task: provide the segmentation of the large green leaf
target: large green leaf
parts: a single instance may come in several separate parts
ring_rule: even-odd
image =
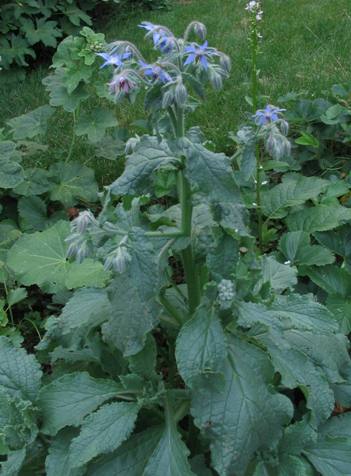
[[[344,225],[344,226],[332,231],[314,233],[314,237],[317,239],[320,244],[328,248],[337,254],[346,258],[351,257],[351,227],[348,225]]]
[[[289,215],[286,219],[289,231],[304,231],[309,233],[313,233],[319,231],[326,231],[337,227],[351,220],[351,209],[340,206],[335,206],[319,205],[314,207],[306,208],[297,211]]]
[[[22,197],[18,202],[18,209],[20,220],[21,229],[26,232],[41,231],[45,229],[50,223],[47,214],[47,210],[45,202],[41,198],[34,196],[30,197]]]
[[[268,448],[280,438],[284,425],[288,423],[292,415],[292,405],[286,397],[274,393],[270,386],[273,376],[273,372],[267,355],[256,347],[236,338],[229,338],[229,357],[223,370],[225,378],[224,388],[211,384],[210,380],[203,378],[199,380],[193,393],[192,404],[192,412],[196,424],[211,441],[212,464],[220,476],[235,474],[239,476],[244,475],[248,464],[256,451],[261,451]]]
[[[146,335],[156,324],[160,307],[156,300],[159,287],[159,277],[158,254],[155,250],[152,242],[141,230],[136,228],[130,235],[130,248],[131,260],[126,271],[121,274],[117,274],[110,287],[110,297],[112,309],[112,316],[102,327],[104,338],[127,356],[133,355],[141,351],[145,342]]]
[[[179,160],[169,148],[165,141],[159,142],[156,137],[144,136],[136,146],[133,152],[127,159],[124,173],[115,181],[110,186],[111,191],[116,195],[138,195],[152,191],[152,174],[161,166],[172,164],[176,164]]]
[[[346,271],[346,269],[331,265],[315,268],[310,268],[304,269],[304,273],[318,286],[320,287],[326,292],[331,295],[337,295],[342,297],[346,299],[350,296],[351,292],[351,274]]]
[[[23,182],[16,186],[14,190],[16,194],[22,195],[26,197],[30,197],[34,195],[40,195],[48,191],[51,185],[49,181],[49,175],[48,171],[37,167],[31,168],[26,166],[24,173],[24,178]]]
[[[6,189],[13,188],[17,186],[23,182],[24,178],[24,172],[22,166],[17,162],[11,159],[7,158],[4,159],[0,158],[0,188]]]
[[[115,397],[121,389],[120,385],[111,380],[93,378],[86,372],[77,372],[65,375],[43,387],[40,392],[38,403],[42,415],[43,421],[42,432],[53,435],[66,426],[76,426],[80,425],[84,417],[106,401]]]
[[[59,288],[64,286],[67,272],[69,264],[66,258],[66,252],[67,248],[65,240],[69,233],[70,227],[68,222],[59,222],[52,227],[42,232],[38,232],[28,235],[26,234],[19,238],[10,250],[8,254],[7,264],[16,274],[18,281],[25,285],[37,284],[39,286],[46,284]]]
[[[190,467],[188,459],[189,451],[182,440],[177,428],[174,416],[174,411],[168,402],[166,402],[165,415],[166,418],[165,427],[159,441],[148,462],[143,474],[145,476],[195,476]]]
[[[84,287],[91,287],[100,288],[105,287],[110,277],[110,273],[104,269],[104,267],[102,263],[98,261],[94,261],[93,259],[86,258],[83,262],[79,263],[71,263],[66,279],[65,284],[68,289],[72,289]]]
[[[193,318],[184,325],[177,337],[176,352],[177,366],[182,377],[188,386],[192,387],[195,377],[202,375],[206,375],[210,376],[221,372],[227,353],[225,338],[221,323],[218,317],[215,309],[207,305],[204,305],[198,308]]]
[[[60,202],[67,207],[75,205],[78,201],[93,202],[97,200],[98,187],[95,178],[94,170],[77,162],[59,162],[50,167],[51,179],[53,183],[50,194],[51,200]]]
[[[34,22],[28,18],[22,21],[26,36],[30,45],[33,45],[37,43],[42,42],[45,46],[49,46],[56,49],[57,43],[57,38],[60,38],[62,36],[62,32],[57,26],[57,21],[49,21],[43,17],[38,17]]]
[[[85,418],[82,424],[81,431],[77,437],[73,439],[69,451],[70,463],[71,467],[78,467],[82,466],[98,455],[108,453],[118,448],[129,436],[133,430],[138,413],[139,407],[137,403],[125,403],[115,402],[110,404],[106,404],[98,410]]]
[[[59,324],[62,334],[70,334],[74,329],[87,327],[89,329],[97,326],[108,319],[111,315],[111,307],[106,290],[102,289],[87,288],[77,290],[64,306],[60,318]]]
[[[282,236],[279,242],[279,248],[287,259],[294,264],[310,266],[316,265],[317,266],[321,266],[333,263],[335,258],[331,251],[322,246],[310,244],[310,237],[308,233],[301,231],[287,232]]]
[[[72,440],[77,434],[77,429],[67,428],[58,433],[51,443],[47,457],[45,461],[46,476],[83,476],[85,472],[85,468],[71,468],[69,462],[69,455],[68,451]]]
[[[270,256],[264,256],[262,260],[262,284],[269,283],[271,288],[277,292],[281,292],[286,289],[293,288],[297,283],[297,278],[296,276],[297,272],[296,268],[292,267],[288,264],[284,264],[280,263]]]
[[[318,441],[314,444],[304,449],[304,454],[322,476],[349,476],[351,473],[351,414],[346,414],[333,418],[323,426],[320,430]]]
[[[351,365],[347,350],[347,341],[341,334],[337,334],[338,325],[326,308],[317,303],[312,301],[306,296],[291,295],[279,297],[270,308],[261,305],[250,303],[241,303],[239,307],[239,324],[245,327],[251,327],[251,334],[265,346],[270,354],[275,369],[280,373],[283,385],[289,388],[295,388],[300,387],[307,399],[307,406],[313,411],[313,421],[315,425],[326,420],[330,415],[334,407],[335,399],[333,391],[334,385],[345,381],[347,370]]]
[[[61,68],[57,68],[54,73],[44,78],[42,82],[46,88],[49,93],[50,97],[50,105],[55,107],[62,106],[65,111],[70,112],[74,112],[82,101],[86,100],[90,96],[83,84],[79,84],[77,88],[71,93],[68,92],[67,88],[64,83],[65,75],[66,77],[65,71]]]
[[[283,218],[287,213],[287,208],[303,204],[306,200],[314,199],[327,188],[329,181],[315,177],[307,177],[296,174],[285,176],[282,183],[263,193],[262,196],[262,210],[265,215],[270,218]]]
[[[88,476],[104,476],[116,474],[119,476],[138,476],[142,475],[150,457],[151,456],[160,440],[163,431],[163,427],[152,427],[144,431],[133,436],[125,442],[114,452],[109,455],[102,456],[93,463],[89,469]]]
[[[0,387],[1,391],[11,396],[33,401],[36,399],[40,386],[42,373],[39,364],[33,355],[29,355],[24,349],[20,348],[14,347],[10,340],[0,335]]]
[[[45,134],[47,128],[47,124],[48,120],[54,113],[54,109],[47,105],[45,105],[37,108],[30,112],[14,118],[8,121],[7,123],[11,128],[14,139],[19,140],[19,139],[32,138],[38,135]]]
[[[26,456],[26,448],[21,449],[8,453],[7,460],[1,463],[1,476],[17,476],[22,466]]]
[[[76,128],[75,132],[77,136],[87,135],[90,142],[95,143],[103,139],[105,135],[107,129],[113,127],[117,126],[117,121],[113,112],[109,110],[99,109],[95,109],[90,113],[82,114],[79,118]]]
[[[326,303],[327,308],[331,311],[339,323],[341,332],[347,335],[351,333],[351,299],[338,295],[333,295],[328,295]]]

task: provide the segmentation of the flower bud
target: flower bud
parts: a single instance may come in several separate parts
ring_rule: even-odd
[[[170,89],[163,94],[162,102],[162,106],[165,110],[166,109],[173,104],[175,98],[174,97],[174,93],[172,89]]]
[[[72,231],[77,233],[80,234],[84,233],[88,227],[92,224],[97,224],[97,222],[94,216],[90,210],[86,210],[79,213],[79,215],[72,221],[71,226]]]
[[[205,25],[203,23],[199,22],[195,22],[194,25],[193,29],[195,34],[202,40],[204,41],[206,39],[207,33],[207,29]]]
[[[287,121],[283,119],[281,119],[280,122],[280,129],[282,133],[286,136],[288,135],[289,127],[289,125]]]
[[[128,251],[126,247],[122,245],[117,248],[117,249],[106,258],[104,266],[106,270],[113,269],[117,272],[121,274],[126,271],[128,264],[132,259],[132,258]]]
[[[125,147],[125,154],[128,155],[132,154],[133,153],[136,146],[139,142],[140,141],[139,137],[132,137],[127,140]]]
[[[183,107],[185,104],[187,100],[188,95],[187,90],[182,81],[179,81],[176,86],[175,88],[174,95],[175,100],[178,106]]]
[[[222,89],[223,85],[223,82],[222,77],[220,74],[213,70],[211,70],[209,77],[209,79],[212,85],[215,90],[218,90]]]
[[[227,73],[229,73],[231,69],[231,62],[230,58],[226,54],[222,53],[220,55],[220,65],[224,70]]]
[[[269,134],[265,144],[266,151],[271,155],[274,159],[279,160],[290,155],[291,149],[291,145],[288,139],[283,135],[278,132],[274,128]]]

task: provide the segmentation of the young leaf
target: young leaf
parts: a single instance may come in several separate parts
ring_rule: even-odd
[[[137,403],[124,403],[114,402],[116,403],[107,404],[103,406],[98,410],[85,418],[82,424],[80,433],[77,437],[73,439],[69,451],[70,463],[71,467],[79,467],[85,464],[98,455],[108,453],[119,447],[123,441],[127,439],[133,430],[139,407]]]
[[[176,358],[179,371],[183,379],[191,388],[194,382],[194,378],[203,375],[209,376],[221,373],[227,353],[226,344],[223,328],[215,310],[207,305],[203,305],[197,309],[193,318],[184,325],[177,337],[176,350]]]
[[[38,401],[39,407],[42,413],[43,421],[42,431],[47,434],[51,435],[55,435],[58,431],[66,426],[78,426],[86,415],[95,410],[99,405],[112,398],[116,397],[122,387],[112,380],[102,379],[96,379],[92,377],[86,372],[75,372],[77,373],[67,374],[45,386],[41,389]]]
[[[280,438],[284,425],[288,423],[292,415],[292,405],[286,397],[274,393],[270,387],[273,374],[268,357],[263,351],[252,345],[236,338],[229,338],[229,357],[223,370],[224,374],[224,388],[211,384],[211,380],[204,378],[199,380],[194,390],[192,398],[192,413],[195,419],[195,423],[211,441],[212,464],[220,476],[234,473],[239,476],[243,476],[250,461],[256,451],[261,451],[268,448]]]
[[[7,337],[0,336],[0,387],[1,391],[9,395],[27,400],[33,401],[36,399],[40,386],[42,373],[39,364],[33,355],[29,355],[24,349],[15,347]]]

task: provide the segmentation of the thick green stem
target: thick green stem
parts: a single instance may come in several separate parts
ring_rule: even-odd
[[[188,293],[189,312],[192,314],[200,303],[200,298],[201,296],[199,275],[193,255],[192,245],[190,243],[189,246],[181,252]],[[191,237],[192,231],[192,209],[191,192],[189,184],[184,175],[183,171],[180,171],[178,178],[178,190],[181,207],[182,215],[181,229],[184,236]]]

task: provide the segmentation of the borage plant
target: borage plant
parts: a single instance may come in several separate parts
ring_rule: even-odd
[[[217,89],[229,72],[229,59],[205,42],[205,26],[193,21],[179,40],[166,27],[142,23],[161,55],[155,63],[149,64],[129,42],[113,42],[103,58],[114,70],[110,88],[116,99],[131,98],[146,87],[146,110],[154,134],[135,138],[128,142],[125,172],[103,193],[101,214],[81,213],[73,222],[67,242],[68,254],[79,261],[98,257],[112,277],[108,286],[82,287],[71,294],[56,285],[55,305],[65,304],[60,315],[47,320],[47,333],[38,347],[40,361],[50,363],[50,373],[43,378],[35,358],[15,349],[5,337],[0,339],[0,376],[2,407],[7,409],[0,449],[9,456],[3,467],[6,474],[42,474],[44,457],[46,476],[61,475],[121,476],[260,475],[348,475],[351,462],[350,413],[332,418],[335,402],[345,405],[350,401],[351,366],[347,341],[333,315],[310,295],[295,294],[296,268],[280,263],[272,256],[258,257],[229,157],[207,150],[198,128],[187,129],[185,117],[198,103],[193,94],[202,95],[207,80]],[[189,41],[192,34],[199,34],[202,44]]]

